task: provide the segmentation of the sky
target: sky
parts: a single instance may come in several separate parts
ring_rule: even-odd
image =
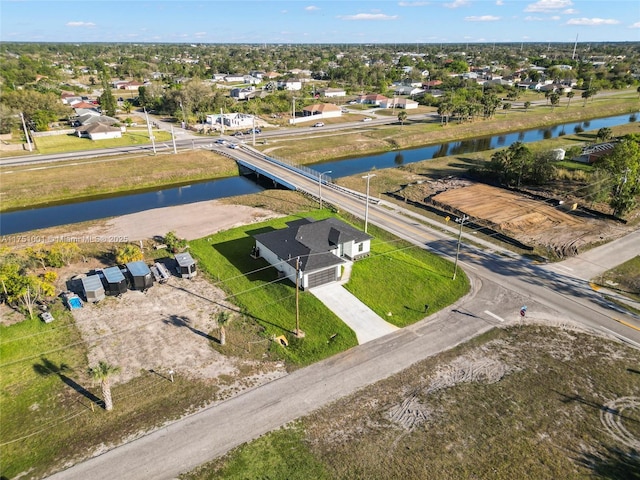
[[[202,43],[266,43],[270,44],[323,43],[392,43],[416,44],[439,43],[568,42],[602,42],[640,41],[640,1],[634,0],[407,0],[400,1],[374,0],[365,1],[339,0],[112,0],[108,1],[96,0],[0,0],[0,42],[53,42]]]

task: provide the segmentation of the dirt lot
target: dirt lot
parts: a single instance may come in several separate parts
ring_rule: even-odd
[[[463,180],[448,179],[446,180],[428,181],[405,188],[403,194],[408,198],[413,199],[455,212],[462,212],[482,224],[507,235],[527,245],[548,248],[560,257],[575,255],[585,246],[600,242],[605,239],[611,240],[620,236],[625,232],[623,225],[597,218],[579,210],[571,210],[572,205],[560,205],[514,193],[498,188]]]
[[[141,370],[152,370],[166,377],[172,368],[176,375],[209,379],[224,375],[235,376],[242,362],[222,355],[212,348],[210,342],[217,342],[219,333],[216,319],[219,312],[226,311],[235,316],[234,305],[224,302],[224,293],[201,276],[188,280],[174,276],[165,284],[156,284],[145,292],[129,290],[120,297],[107,297],[96,304],[88,304],[73,313],[82,336],[88,347],[88,359],[91,366],[102,360],[122,367],[121,372],[114,381],[125,382],[139,375]],[[244,206],[229,205],[212,201],[152,210],[111,219],[102,224],[72,231],[65,235],[88,239],[104,236],[125,238],[130,241],[145,240],[174,229],[178,236],[193,239],[241,225],[264,220],[278,215],[271,211]],[[254,378],[244,379],[242,384],[251,386],[276,378],[285,373],[283,365],[262,362],[253,366]],[[68,281],[75,275],[89,273],[93,268],[108,267],[95,258],[66,267],[59,271],[60,290],[64,290]]]

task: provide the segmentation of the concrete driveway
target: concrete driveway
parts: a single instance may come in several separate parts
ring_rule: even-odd
[[[348,291],[339,283],[331,283],[308,290],[314,295],[323,302],[325,306],[333,312],[356,333],[358,343],[362,344],[386,335],[399,329],[398,328],[382,319],[368,307]]]

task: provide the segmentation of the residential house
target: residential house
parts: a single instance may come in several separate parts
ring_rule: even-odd
[[[256,90],[254,86],[250,86],[252,87],[237,88],[233,88],[230,92],[230,96],[238,100],[244,100],[251,96],[255,90]]]
[[[604,143],[596,144],[585,147],[582,151],[580,156],[573,159],[575,161],[583,163],[592,164],[598,160],[605,155],[610,153],[614,149],[615,145],[613,142],[606,142]]]
[[[410,99],[394,97],[390,99],[388,98],[380,102],[380,108],[399,108],[408,110],[417,108],[419,104],[415,101]]]
[[[319,90],[322,96],[327,97],[342,97],[346,96],[346,92],[345,89],[339,88],[327,88]]]
[[[98,140],[114,138],[122,138],[122,129],[118,127],[114,127],[103,123],[96,122],[88,125],[83,125],[76,128],[76,136],[83,138],[89,138],[92,140]]]
[[[302,88],[302,81],[299,79],[285,79],[287,80],[278,81],[278,88],[281,89],[289,91],[300,91]]]
[[[388,100],[386,96],[379,94],[370,94],[366,95],[360,95],[357,100],[358,103],[363,104],[380,106],[381,102]]]
[[[397,85],[394,90],[394,94],[399,95],[410,95],[408,96],[417,95],[423,93],[425,90],[421,88],[413,86],[407,85]]]
[[[440,80],[430,80],[432,81],[424,82],[422,84],[422,88],[427,89],[432,89],[442,84],[443,82]]]
[[[245,76],[241,74],[232,74],[228,75],[224,75],[224,82],[231,83],[244,83]]]
[[[253,255],[264,259],[278,270],[282,276],[287,278],[295,284],[297,275],[299,287],[303,289],[311,288],[340,280],[342,276],[343,267],[354,261],[369,255],[371,236],[335,218],[330,218],[324,220],[302,219],[287,223],[287,228],[254,235],[255,243]]]
[[[213,125],[217,124],[221,124],[229,128],[240,128],[253,127],[255,120],[253,115],[238,113],[229,113],[227,114],[213,114],[207,115],[206,123]]]
[[[327,103],[320,103],[318,104],[314,104],[303,108],[304,119],[296,119],[299,121],[313,120],[317,120],[320,118],[327,118],[340,117],[342,113],[341,108],[335,104]],[[312,118],[306,118],[308,117],[314,117]]]

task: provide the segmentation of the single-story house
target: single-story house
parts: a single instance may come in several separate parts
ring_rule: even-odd
[[[343,270],[341,266],[369,255],[371,236],[337,219],[333,218],[318,221],[308,218],[289,222],[287,228],[254,235],[255,243],[253,256],[263,258],[277,269],[281,274],[295,284],[297,274],[299,281],[298,286],[303,289],[311,288],[340,280]]]
[[[324,97],[342,97],[346,96],[346,92],[344,89],[340,88],[324,88],[326,89],[321,89],[320,92]]]
[[[228,83],[244,83],[244,75],[240,74],[234,74],[236,75],[231,74],[233,75],[227,75],[224,77],[224,81]]]
[[[80,126],[76,128],[76,133],[78,137],[89,138],[92,140],[98,140],[114,138],[122,138],[122,132],[121,128],[99,123],[93,123],[86,126]]]
[[[282,81],[278,81],[278,87],[279,89],[283,89],[289,91],[298,91],[302,89],[302,81],[298,79],[289,79]]]
[[[315,116],[320,115],[324,118],[340,117],[342,113],[341,108],[335,104],[327,103],[321,103],[317,104],[313,104],[303,108],[303,114],[305,117],[309,117],[313,116],[317,119]]]
[[[231,113],[227,114],[211,114],[207,115],[206,123],[213,125],[218,124],[222,124],[226,127],[233,128],[239,128],[252,127],[255,121],[253,115],[240,113]]]
[[[370,94],[366,95],[360,95],[356,101],[361,104],[366,104],[380,106],[381,102],[388,100],[388,98],[383,95],[379,94]]]
[[[250,87],[239,88],[235,88],[231,89],[230,94],[231,97],[239,100],[243,100],[248,98],[250,96],[255,92],[255,88],[254,86],[250,86]]]
[[[399,95],[417,95],[423,93],[425,90],[421,88],[408,85],[397,85],[394,90],[394,94]]]
[[[572,160],[583,163],[592,164],[598,160],[605,155],[610,153],[614,149],[615,145],[613,142],[606,142],[588,146],[583,149],[580,155]]]
[[[96,123],[100,123],[106,125],[113,125],[119,122],[118,120],[112,117],[102,115],[98,114],[89,113],[85,113],[75,118],[74,119],[74,126],[87,126]]]
[[[419,103],[413,100],[404,98],[399,98],[395,98],[389,99],[388,98],[380,103],[380,108],[398,108],[410,110],[408,109],[414,109],[418,107]]]
[[[432,80],[430,81],[425,82],[422,84],[422,88],[427,89],[431,89],[440,85],[443,83],[441,80]]]

